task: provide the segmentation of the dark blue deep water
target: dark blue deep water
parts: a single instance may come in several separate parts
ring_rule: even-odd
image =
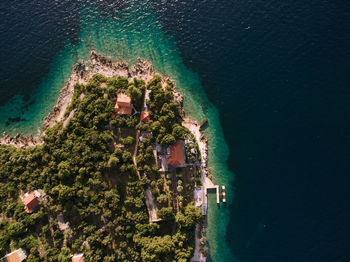
[[[230,248],[237,259],[248,262],[301,261],[350,261],[350,99],[350,0],[275,1],[241,0],[230,1],[150,1],[161,22],[166,33],[175,37],[185,64],[199,75],[209,99],[218,109],[226,141],[230,149],[229,168],[236,174],[234,183],[235,193],[226,238]],[[79,30],[76,11],[79,1],[43,1],[33,0],[13,1],[3,0],[0,4],[0,105],[4,104],[14,95],[20,93],[29,101],[32,93],[48,71],[51,60],[62,49],[64,42],[68,39],[75,44]],[[123,9],[123,1],[98,1],[103,15]]]

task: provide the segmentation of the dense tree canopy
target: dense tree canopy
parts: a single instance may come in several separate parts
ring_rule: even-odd
[[[138,168],[141,173],[139,178],[132,156],[135,145],[135,129],[140,116],[117,116],[112,120],[116,92],[127,92],[131,97],[136,108],[140,109],[144,97],[145,83],[136,79],[130,83],[124,78],[107,78],[101,75],[96,75],[85,85],[76,84],[72,101],[66,112],[66,118],[73,109],[75,113],[64,129],[61,122],[46,130],[43,145],[19,150],[11,146],[0,146],[0,257],[16,248],[22,247],[28,252],[28,261],[69,261],[70,255],[83,251],[87,261],[188,261],[193,254],[194,240],[194,225],[199,222],[200,212],[190,203],[186,203],[186,207],[174,216],[175,211],[171,206],[171,189],[164,191],[164,181],[155,167],[151,139],[145,139],[140,143],[137,158]],[[137,125],[142,130],[152,131],[154,139],[161,144],[173,144],[177,138],[183,138],[188,131],[179,125],[181,121],[178,104],[173,101],[172,84],[168,85],[165,90],[161,87],[161,77],[155,77],[147,86],[151,91],[149,104],[151,115],[150,123]],[[161,208],[158,212],[165,221],[158,224],[149,224],[145,202],[144,191],[148,186],[155,189]],[[25,213],[23,204],[18,196],[36,189],[42,189],[46,194],[46,198],[32,214]],[[62,213],[70,228],[63,232],[59,230],[57,218]],[[99,87],[102,82],[106,84],[106,88]],[[159,192],[155,188],[161,188]]]

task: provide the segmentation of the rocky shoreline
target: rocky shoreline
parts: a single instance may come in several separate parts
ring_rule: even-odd
[[[60,91],[56,104],[45,118],[43,122],[41,135],[35,136],[23,136],[19,134],[12,136],[4,132],[0,138],[0,145],[11,145],[18,148],[24,148],[43,144],[42,137],[46,129],[65,119],[64,118],[65,112],[71,101],[74,91],[74,85],[77,83],[86,84],[91,77],[96,74],[101,74],[110,77],[116,77],[120,76],[128,78],[130,80],[136,77],[147,82],[152,79],[156,73],[152,64],[147,60],[139,58],[136,65],[128,66],[128,64],[123,61],[113,63],[112,60],[104,56],[100,55],[93,49],[91,52],[91,57],[88,65],[82,61],[78,62],[74,67],[71,75],[67,83]],[[165,82],[171,78],[164,77],[163,81]],[[179,93],[178,95],[175,97],[179,97]]]
[[[20,148],[25,148],[43,144],[42,136],[45,134],[45,130],[50,127],[61,121],[68,122],[71,115],[65,120],[65,113],[67,108],[70,104],[74,93],[74,85],[77,83],[82,84],[86,84],[93,75],[97,74],[101,74],[108,77],[116,77],[120,76],[125,77],[129,80],[136,78],[144,80],[147,83],[157,74],[152,63],[144,59],[138,58],[137,64],[129,67],[127,63],[121,61],[114,63],[110,59],[98,54],[95,50],[92,50],[89,65],[82,61],[78,62],[74,67],[71,75],[66,85],[61,90],[56,104],[44,120],[41,135],[37,136],[23,136],[19,134],[12,136],[4,132],[0,140],[0,145],[11,145]],[[208,145],[207,147],[208,140],[203,136],[198,123],[194,120],[189,118],[185,118],[185,114],[183,110],[183,95],[174,88],[174,99],[180,103],[181,107],[181,114],[183,118],[182,125],[190,130],[196,138],[201,154],[201,161],[200,165],[202,176],[202,183],[205,183],[208,174],[207,169]],[[197,225],[195,234],[196,234],[195,252],[197,256],[201,258],[201,261],[205,261],[205,257],[202,251],[203,239],[203,226]],[[175,82],[168,76],[162,75],[162,86],[165,87],[168,81]]]
[[[30,147],[43,144],[41,137],[31,136],[33,135],[27,136],[22,136],[21,134],[17,134],[14,136],[12,136],[5,132],[3,132],[2,136],[0,139],[0,145],[10,145],[14,146],[18,148],[23,148]]]
[[[194,135],[198,145],[201,155],[201,162],[200,164],[201,176],[202,185],[212,181],[208,177],[207,162],[208,164],[208,139],[204,137],[200,129],[200,125],[196,122],[198,121],[188,118],[184,118],[182,125],[190,130],[193,135]],[[196,225],[195,234],[195,249],[193,258],[190,260],[193,262],[202,262],[206,261],[206,255],[204,249],[204,222],[205,218],[203,217],[202,223]]]

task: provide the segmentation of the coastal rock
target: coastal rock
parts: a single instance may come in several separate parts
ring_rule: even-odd
[[[71,102],[74,92],[74,86],[76,83],[85,84],[96,74],[101,74],[107,77],[117,77],[119,76],[128,78],[129,81],[135,78],[144,80],[147,83],[157,74],[152,63],[146,59],[138,58],[136,64],[129,67],[127,63],[123,61],[112,62],[111,58],[106,57],[97,53],[96,50],[92,49],[91,54],[90,61],[86,62],[80,61],[73,67],[71,75],[67,83],[60,91],[56,104],[44,119],[42,129],[43,131],[41,135],[44,135],[47,128],[51,127],[57,123],[66,120],[65,113],[67,108]],[[15,136],[11,136],[5,132],[0,139],[0,144],[13,145],[17,147],[25,147],[38,145],[43,143],[41,136],[30,136],[24,137],[18,134]],[[183,97],[175,88],[174,93],[174,99],[179,102],[181,107],[180,110],[182,116],[184,116],[183,105]],[[162,85],[165,87],[168,82],[174,82],[169,76],[162,76]],[[71,118],[75,112],[73,110],[69,117]]]
[[[76,107],[72,109],[67,117],[65,116],[66,108],[70,105],[74,91],[74,87],[76,83],[85,84],[96,74],[100,74],[109,77],[116,77],[120,76],[128,78],[129,81],[134,78],[143,79],[146,83],[152,79],[157,73],[151,63],[144,59],[138,58],[137,64],[130,67],[124,61],[120,61],[113,63],[111,59],[98,54],[95,50],[91,50],[91,60],[87,63],[80,61],[73,67],[72,73],[66,85],[60,91],[56,104],[44,120],[43,127],[43,134],[45,134],[46,129],[54,125],[59,122],[63,122],[63,127],[65,127],[76,111]],[[170,81],[174,86],[174,100],[180,104],[180,112],[183,119],[182,125],[188,128],[196,138],[201,154],[201,164],[197,163],[200,168],[202,182],[209,177],[209,170],[207,170],[208,140],[204,138],[200,130],[200,127],[196,121],[191,119],[185,119],[183,110],[184,98],[182,94],[176,90],[174,81],[168,76],[161,76],[161,84],[164,89]],[[33,137],[32,135],[25,137],[18,134],[12,136],[4,132],[0,140],[0,144],[12,145],[18,148],[23,148],[43,144],[42,136],[37,136]],[[204,252],[202,249],[204,242],[202,238],[203,232],[203,227],[198,225],[196,231],[198,228],[198,234],[196,234],[196,250],[198,257],[203,257]],[[111,150],[114,151],[114,145],[110,144]],[[86,245],[86,249],[89,249],[88,243],[85,240]],[[84,94],[81,94],[80,99],[84,99]],[[101,86],[102,89],[107,86]],[[96,162],[96,168],[99,166]],[[124,145],[116,145],[118,147]]]
[[[181,105],[179,106],[183,107],[183,103],[184,99],[182,95],[183,94],[181,94],[176,90],[174,90],[174,97],[175,101],[176,101]]]
[[[147,82],[151,79],[152,79],[155,73],[154,66],[148,61],[144,59],[140,58],[138,58],[138,61],[136,65],[131,66],[129,75],[129,79],[138,78],[143,80]]]
[[[128,78],[129,74],[128,65],[123,61],[118,61],[120,62],[113,63],[110,58],[107,58],[101,55],[98,55],[95,50],[91,50],[90,69],[88,70],[88,74],[84,81],[85,83],[95,74],[101,74],[107,77],[116,77],[120,76]]]
[[[2,136],[0,139],[0,145],[10,145],[14,146],[18,148],[24,148],[30,146],[39,145],[43,143],[41,137],[33,137],[32,135],[26,136],[21,136],[23,135],[17,133],[14,137],[10,135],[5,132],[3,132]]]

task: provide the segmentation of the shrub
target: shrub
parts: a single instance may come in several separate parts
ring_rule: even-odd
[[[168,202],[168,198],[167,195],[163,194],[162,194],[157,197],[157,201],[161,204],[166,204]]]
[[[107,166],[110,168],[116,168],[118,165],[120,161],[117,157],[111,156],[108,162]]]
[[[160,209],[157,212],[157,216],[167,221],[170,221],[174,219],[174,215],[172,207],[164,207]]]
[[[131,136],[129,136],[123,139],[123,144],[126,145],[133,145],[135,142],[135,138]]]

